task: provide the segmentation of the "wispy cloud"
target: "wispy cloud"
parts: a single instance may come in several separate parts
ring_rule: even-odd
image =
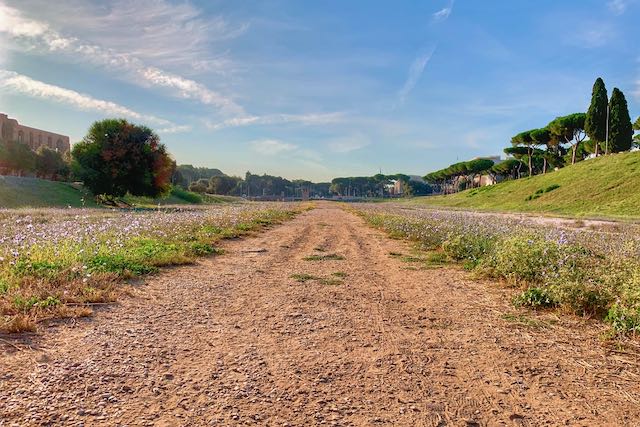
[[[435,22],[438,22],[446,20],[450,15],[453,9],[454,3],[455,0],[450,0],[447,6],[432,14],[432,17]]]
[[[145,115],[113,102],[94,98],[88,95],[64,88],[39,81],[12,71],[4,70],[0,70],[0,91],[23,94],[30,97],[43,99],[70,106],[79,110],[88,111],[95,111],[109,115],[128,118],[155,125],[165,126],[165,133],[184,131],[186,129],[171,122],[171,121],[151,115]]]
[[[591,22],[585,22],[583,26],[576,31],[567,34],[567,40],[569,44],[582,48],[597,48],[608,45],[611,42],[618,36],[616,29],[610,23],[597,21],[593,21]]]
[[[124,72],[129,79],[138,84],[145,86],[155,86],[170,90],[173,95],[187,99],[192,99],[218,108],[224,113],[231,115],[244,115],[243,109],[231,98],[208,88],[204,85],[195,81],[146,63],[145,60],[155,59],[160,63],[180,51],[179,46],[162,46],[170,38],[157,27],[163,22],[159,19],[168,16],[171,10],[165,0],[157,0],[150,3],[163,7],[162,11],[155,14],[155,23],[130,21],[124,18],[134,16],[130,5],[124,12],[115,12],[108,15],[105,22],[117,22],[120,27],[129,26],[141,32],[142,36],[124,37],[119,40],[131,42],[140,38],[152,38],[150,42],[154,47],[145,50],[141,48],[126,52],[126,44],[111,42],[116,48],[86,42],[73,37],[68,37],[53,29],[45,22],[27,18],[17,9],[0,4],[0,33],[8,34],[14,41],[25,44],[29,48],[59,54],[66,54],[75,59],[80,58],[95,65]],[[165,36],[154,39],[153,32],[159,30]],[[185,18],[188,22],[182,22],[183,26],[188,24],[189,13]],[[111,34],[117,34],[117,29],[111,28]],[[139,16],[149,16],[146,11]],[[183,51],[188,50],[188,46],[183,46]],[[121,31],[128,32],[123,27]],[[114,11],[121,10],[114,7]],[[146,37],[147,32],[152,35]],[[137,1],[136,6],[141,7]]]
[[[609,1],[608,1],[607,5],[610,11],[616,15],[622,15],[626,10],[630,2],[629,0],[611,0]]]
[[[344,120],[345,114],[341,112],[335,112],[331,113],[292,114],[276,114],[260,116],[246,116],[229,119],[216,123],[209,121],[204,122],[210,130],[218,130],[226,128],[259,125],[290,124],[313,125],[342,122]]]
[[[398,93],[398,101],[400,104],[404,103],[410,92],[414,89],[420,78],[427,64],[435,51],[435,47],[428,51],[420,54],[414,59],[414,60],[409,69],[407,78],[403,86]]]
[[[361,133],[356,133],[349,136],[342,137],[334,139],[328,142],[328,146],[330,150],[336,153],[347,153],[361,149],[371,144],[370,139],[365,135]]]
[[[291,152],[297,150],[298,146],[294,144],[288,143],[273,139],[264,139],[262,140],[251,141],[251,145],[252,149],[260,154],[264,155],[271,156],[277,155],[286,152]]]

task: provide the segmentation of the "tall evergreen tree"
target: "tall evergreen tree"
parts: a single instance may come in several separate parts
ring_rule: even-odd
[[[609,104],[610,114],[609,112],[610,122],[608,145],[608,151],[613,152],[619,152],[631,150],[633,135],[633,130],[626,99],[622,91],[614,87]]]
[[[606,125],[607,115],[608,97],[606,88],[603,79],[598,77],[593,86],[591,103],[586,115],[585,126],[585,130],[591,141],[594,141],[595,154],[599,155],[600,146],[603,145],[606,137]]]

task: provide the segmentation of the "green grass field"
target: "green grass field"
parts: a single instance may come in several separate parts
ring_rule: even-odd
[[[81,186],[74,184],[31,178],[8,176],[0,176],[0,208],[54,207],[83,207],[83,198],[85,207],[97,207],[93,195]],[[190,204],[191,202],[172,194],[165,198],[157,199],[142,197],[126,196],[122,199],[131,205],[148,208],[157,207],[159,203],[164,206],[169,205]],[[228,203],[241,200],[234,197],[205,195],[201,197],[202,203],[207,204]]]
[[[96,206],[90,193],[80,187],[67,183],[50,181],[34,178],[29,178],[9,176],[0,176],[0,208],[46,207],[79,207],[83,206],[82,198],[85,202],[85,206],[92,207]]]
[[[598,218],[640,219],[640,152],[631,152],[611,155],[589,160],[541,175],[465,191],[451,195],[426,197],[411,199],[407,203],[426,206],[501,211],[538,213],[567,216]]]

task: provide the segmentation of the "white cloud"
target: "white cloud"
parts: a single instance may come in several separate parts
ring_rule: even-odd
[[[206,126],[212,130],[218,130],[233,127],[240,127],[258,125],[286,124],[290,123],[306,125],[315,125],[341,122],[344,118],[344,113],[340,112],[335,112],[331,113],[292,114],[278,114],[259,116],[245,116],[233,118],[218,123],[214,123],[209,121],[205,122]]]
[[[163,128],[158,129],[156,133],[163,134],[170,134],[188,132],[192,129],[191,126],[187,125],[170,125],[170,126]]]
[[[110,31],[98,31],[94,38],[105,45],[80,40],[74,37],[67,37],[43,22],[27,18],[17,9],[0,4],[0,32],[9,35],[13,40],[30,48],[52,53],[65,54],[75,60],[81,59],[102,67],[123,72],[128,79],[140,85],[161,87],[170,90],[173,95],[187,99],[192,99],[218,108],[225,113],[235,115],[244,115],[243,109],[231,98],[208,88],[202,84],[147,63],[180,65],[182,69],[195,69],[203,66],[197,55],[204,57],[202,49],[189,46],[188,39],[179,36],[181,28],[186,33],[190,26],[205,25],[196,20],[196,11],[184,4],[174,6],[163,0],[145,0],[141,2],[124,2],[117,0],[111,2],[113,7],[106,16],[88,16],[79,20],[76,14],[67,15],[69,23],[87,22]],[[151,10],[140,9],[146,4],[150,6]]]
[[[336,153],[348,153],[357,150],[361,149],[367,146],[371,143],[370,139],[364,134],[357,133],[350,136],[334,139],[328,142],[328,146],[330,150]]]
[[[404,103],[409,93],[413,90],[420,78],[427,64],[431,58],[435,50],[435,47],[429,51],[421,54],[416,57],[409,69],[407,78],[402,88],[398,93],[398,97],[399,103]]]
[[[281,154],[287,152],[292,152],[298,149],[296,145],[288,143],[273,139],[264,139],[262,140],[258,140],[251,142],[251,146],[253,150],[261,154],[269,156],[273,156]]]
[[[50,101],[68,105],[79,110],[88,111],[96,111],[109,115],[128,118],[152,124],[165,126],[169,129],[177,129],[176,125],[169,121],[152,115],[147,115],[139,113],[121,105],[109,101],[97,99],[85,94],[68,89],[38,81],[12,71],[4,70],[0,70],[0,90],[9,92],[22,94],[35,98],[45,99]]]
[[[626,10],[630,2],[629,0],[610,0],[607,4],[608,7],[610,11],[616,15],[620,15],[624,13]]]
[[[432,16],[433,20],[437,22],[446,20],[450,15],[453,9],[454,1],[456,0],[450,0],[448,5],[440,10],[432,14]]]

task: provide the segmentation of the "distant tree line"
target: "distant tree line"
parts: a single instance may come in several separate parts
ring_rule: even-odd
[[[431,194],[431,187],[423,181],[413,179],[409,176],[404,174],[395,174],[391,175],[377,174],[370,177],[342,177],[333,179],[329,189],[332,194],[348,197],[385,197],[390,195],[395,189],[395,185],[398,181],[400,185],[401,194],[405,196],[415,196]]]
[[[278,176],[274,176],[265,174],[261,175],[254,174],[247,172],[243,178],[216,174],[208,179],[204,178],[199,179],[190,183],[187,188],[191,191],[198,193],[205,193],[221,195],[228,195],[257,198],[269,196],[282,197],[301,197],[303,191],[306,189],[311,197],[329,197],[329,183],[314,183],[310,181],[302,180],[289,180]],[[179,171],[182,166],[178,166]]]

